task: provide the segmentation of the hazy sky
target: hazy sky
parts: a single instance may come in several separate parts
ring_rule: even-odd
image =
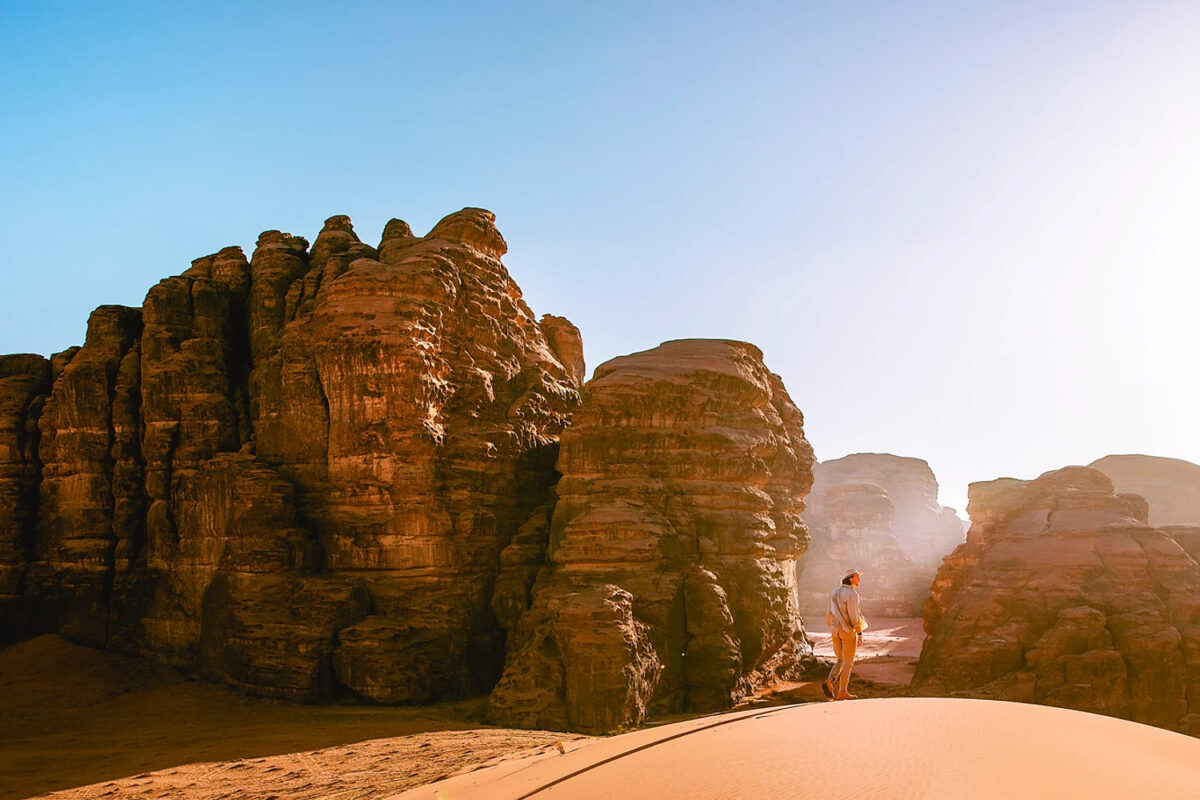
[[[260,230],[275,228],[314,238],[327,215],[349,213],[362,239],[376,244],[387,219],[401,216],[421,234],[447,213],[468,205],[492,208],[511,249],[505,261],[535,313],[565,314],[582,329],[588,365],[684,336],[734,338],[756,342],[805,414],[807,433],[822,460],[870,450],[925,458],[942,482],[942,502],[962,509],[969,481],[1024,476],[1118,452],[1200,459],[1200,2],[794,3],[391,3],[75,3],[0,1],[0,352],[53,352],[82,341],[88,311],[103,303],[139,305],[150,285],[227,244],[251,250]]]

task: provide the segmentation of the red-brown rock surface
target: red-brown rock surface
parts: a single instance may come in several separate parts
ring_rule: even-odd
[[[527,551],[546,535],[543,521],[533,523],[501,557],[511,577],[498,585],[496,602],[509,624],[528,606],[510,632],[511,648],[503,677],[490,698],[492,718],[522,726],[604,731],[635,725],[656,714],[727,707],[766,680],[812,658],[794,600],[794,561],[804,553],[808,538],[799,514],[811,481],[812,451],[804,436],[802,416],[752,344],[714,340],[682,340],[605,363],[585,387],[583,404],[563,434],[557,468],[562,474],[548,534],[550,560],[530,590]]]
[[[119,306],[100,306],[89,318],[85,345],[60,357],[49,397],[39,417],[41,474],[38,511],[26,585],[39,626],[48,626],[79,643],[101,646],[108,641],[110,611],[108,598],[114,579],[118,545],[137,531],[122,527],[130,504],[137,505],[140,488],[130,478],[125,449],[135,444],[139,427],[136,398],[139,338],[142,326],[140,311]]]
[[[149,291],[142,308],[141,377],[142,456],[145,473],[145,566],[135,561],[134,572],[145,571],[135,583],[153,585],[150,607],[132,614],[140,622],[132,637],[142,649],[181,666],[198,660],[204,595],[226,552],[226,536],[217,530],[225,515],[226,497],[201,495],[186,511],[178,500],[193,493],[197,476],[215,454],[238,451],[250,438],[245,381],[245,305],[249,284],[249,266],[239,247],[196,260],[184,274],[163,280]],[[215,524],[197,524],[189,517],[211,511]],[[133,589],[122,608],[137,604],[141,594]]]
[[[542,318],[539,324],[551,348],[558,357],[577,386],[582,386],[586,378],[586,370],[581,333],[575,325],[565,318],[546,314]]]
[[[1200,526],[1172,525],[1167,525],[1159,528],[1173,539],[1195,560],[1200,564]]]
[[[400,220],[389,221],[378,249],[361,243],[346,216],[331,217],[314,243],[276,231],[264,232],[250,262],[238,247],[226,248],[152,288],[140,310],[105,305],[93,313],[85,344],[50,360],[16,355],[0,361],[0,492],[13,501],[0,518],[0,604],[6,637],[53,630],[79,642],[146,654],[211,674],[251,691],[303,700],[326,699],[343,687],[382,702],[415,702],[489,688],[501,672],[505,633],[492,609],[502,550],[537,528],[551,501],[558,436],[578,402],[584,367],[580,333],[562,317],[535,318],[499,259],[507,249],[490,212],[464,208],[419,238]],[[544,556],[535,543],[516,573],[521,582]]]
[[[1149,503],[1149,524],[1158,527],[1173,525],[1200,525],[1200,466],[1184,460],[1142,455],[1109,455],[1092,462],[1089,466],[1106,474],[1119,492],[1141,495]]]
[[[926,695],[960,695],[1047,704],[1112,715],[1183,732],[1200,733],[1200,567],[1169,535],[1146,524],[1146,504],[1140,497],[1117,494],[1103,472],[1071,466],[1028,482],[1006,479],[971,485],[969,511],[973,522],[966,542],[946,559],[936,579],[926,613],[927,638],[913,683],[913,692]]]
[[[800,566],[798,585],[802,615],[824,619],[830,591],[838,585],[847,568],[857,568],[865,572],[860,589],[868,616],[919,616],[939,560],[963,540],[963,524],[952,509],[937,504],[938,485],[928,464],[921,459],[866,453],[818,463],[814,468],[814,482],[804,516],[812,537],[809,553]]]
[[[8,639],[26,636],[31,629],[30,609],[23,607],[21,590],[27,567],[33,538],[41,466],[38,456],[38,431],[36,422],[50,387],[50,363],[39,355],[21,354],[0,357],[0,638]]]

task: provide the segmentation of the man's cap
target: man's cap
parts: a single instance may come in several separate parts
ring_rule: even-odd
[[[850,569],[845,573],[843,580],[849,579],[853,576],[857,575],[861,575],[860,570],[856,569]]]

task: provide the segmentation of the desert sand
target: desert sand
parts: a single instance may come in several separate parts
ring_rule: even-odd
[[[867,634],[852,687],[863,700],[827,704],[813,682],[790,684],[754,699],[757,706],[723,714],[674,721],[611,738],[482,727],[475,718],[482,700],[413,708],[344,705],[306,706],[247,697],[225,687],[186,679],[171,669],[80,647],[49,635],[0,651],[0,798],[51,797],[77,800],[135,798],[190,800],[245,797],[497,800],[525,797],[643,797],[652,785],[655,797],[985,798],[992,797],[1140,797],[1151,789],[1176,798],[1200,798],[1200,741],[1142,725],[1060,709],[986,701],[901,698],[923,635],[919,619],[878,620]],[[828,636],[813,632],[817,653],[828,655]]]
[[[873,618],[857,652],[851,680],[860,683],[864,680],[882,686],[907,686],[911,681],[924,639],[923,621],[919,618]],[[814,653],[820,657],[831,661],[835,659],[830,632],[824,629],[808,631],[814,643]]]
[[[55,790],[68,790],[54,796],[80,798],[103,797],[212,798],[223,797],[356,798],[379,797],[418,785],[513,752],[583,739],[573,734],[484,728],[472,718],[483,700],[408,708],[355,705],[307,706],[246,696],[222,685],[188,680],[170,668],[70,644],[55,636],[44,636],[0,650],[0,799],[13,800]]]
[[[697,798],[885,798],[889,799],[1082,798],[1124,800],[1141,797],[1200,798],[1200,740],[1127,721],[1058,708],[982,700],[931,698],[895,698],[801,705],[723,714],[590,742],[561,755],[554,752],[509,761],[402,793],[393,800],[521,800],[525,798],[583,800],[649,796],[661,800],[693,800]]]
[[[378,798],[518,754],[557,753],[556,742],[572,749],[588,739],[574,734],[486,728],[477,721],[484,699],[410,708],[352,705],[308,706],[251,697],[221,685],[192,680],[167,667],[70,644],[56,636],[45,636],[0,650],[0,800],[14,800],[61,789],[56,796],[79,798],[163,797],[196,800],[251,794],[295,798]],[[861,651],[853,688],[864,698],[902,695],[920,647],[921,620],[875,620]],[[755,707],[824,700],[816,683],[809,681],[775,685],[752,700]],[[813,631],[815,649],[821,655],[832,656],[827,632]]]

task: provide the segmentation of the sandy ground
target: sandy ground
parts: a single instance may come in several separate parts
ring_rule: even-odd
[[[905,696],[913,676],[924,638],[923,622],[918,618],[876,619],[864,635],[862,644],[857,653],[849,690],[860,699],[873,699]],[[765,689],[746,705],[755,707],[772,706],[793,703],[826,702],[818,681],[828,673],[823,668],[812,680],[797,682],[783,682]],[[818,657],[831,663],[834,659],[831,636],[827,630],[808,631]]]
[[[394,708],[355,705],[303,706],[245,696],[229,688],[187,679],[170,668],[71,645],[56,637],[46,636],[0,650],[0,800],[12,800],[68,788],[50,796],[69,798],[269,798],[379,798],[519,754],[523,760],[533,754],[558,756],[557,743],[569,752],[588,742],[587,736],[485,728],[478,721],[483,699],[430,707]],[[920,620],[880,620],[866,633],[851,689],[864,699],[901,696],[911,678],[922,635]],[[824,700],[816,681],[779,684],[752,700],[748,708]],[[832,658],[828,634],[814,633],[817,654]]]
[[[897,685],[907,687],[911,682],[924,639],[923,621],[919,618],[875,619],[864,634],[862,644],[857,651],[852,677],[883,685]],[[814,643],[814,650],[818,656],[830,660],[834,659],[831,636],[828,630],[809,631]]]
[[[208,763],[191,764],[41,795],[37,797],[70,799],[99,798],[163,798],[167,800],[195,800],[199,798],[279,798],[351,800],[357,798],[381,798],[454,775],[486,767],[501,761],[558,752],[556,745],[576,747],[588,738],[570,734],[492,729],[477,729],[465,731],[426,733],[367,741],[300,753]]]
[[[0,799],[13,800],[68,787],[89,786],[53,796],[88,798],[143,797],[184,798],[253,797],[381,797],[514,752],[583,738],[567,734],[483,728],[476,719],[482,700],[420,708],[393,708],[354,705],[306,706],[249,697],[223,686],[188,680],[169,668],[72,645],[54,636],[45,636],[0,650]]]
[[[819,703],[724,714],[589,742],[563,755],[548,753],[503,761],[491,767],[404,792],[393,800],[604,800],[653,796],[657,800],[695,800],[699,798],[821,798],[825,800],[988,800],[1080,798],[1114,800],[1161,796],[1179,800],[1200,798],[1200,739],[1122,720],[1052,707],[978,700],[934,698],[895,698],[833,703]]]

